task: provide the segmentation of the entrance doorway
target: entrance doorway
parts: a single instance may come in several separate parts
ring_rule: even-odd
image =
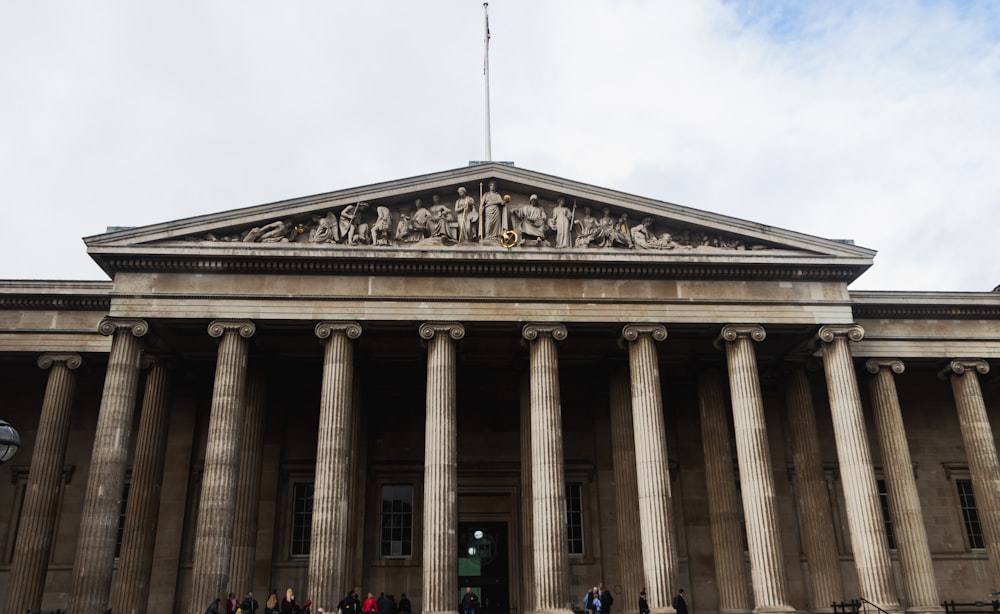
[[[459,566],[459,593],[456,604],[460,603],[468,586],[479,598],[479,614],[508,614],[510,605],[508,526],[506,522],[460,522],[458,528]]]

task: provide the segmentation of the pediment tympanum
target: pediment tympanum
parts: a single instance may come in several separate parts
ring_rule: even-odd
[[[617,261],[632,256],[660,261],[736,258],[753,251],[759,258],[770,254],[786,259],[791,256],[849,261],[857,274],[871,263],[871,250],[549,176],[527,170],[493,163],[134,229],[127,229],[86,239],[90,253],[109,272],[121,266],[127,254],[184,258],[200,253],[223,259],[224,251],[234,257],[293,255],[297,258],[420,258],[433,257],[488,258],[497,251],[510,253],[512,257],[549,260],[573,253],[592,262],[602,254]]]

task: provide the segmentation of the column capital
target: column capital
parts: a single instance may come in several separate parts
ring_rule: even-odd
[[[898,375],[904,373],[905,369],[905,366],[901,359],[879,358],[874,358],[866,361],[865,366],[866,370],[872,374],[876,374],[885,369],[891,369],[892,372]]]
[[[220,338],[227,332],[236,332],[244,338],[250,338],[256,333],[256,325],[251,320],[215,320],[210,323],[208,327],[208,334],[214,338]]]
[[[665,326],[659,324],[643,323],[628,324],[623,327],[622,332],[622,337],[629,342],[635,341],[641,336],[649,335],[656,341],[663,341],[667,339],[668,335]]]
[[[766,338],[766,332],[763,326],[757,324],[749,325],[734,325],[731,324],[723,326],[716,341],[717,346],[722,342],[732,342],[742,337],[749,337],[752,341],[761,342]]]
[[[944,379],[953,374],[962,375],[968,370],[974,370],[983,375],[989,373],[990,369],[989,363],[983,359],[953,359],[943,368],[938,373],[939,378]]]
[[[344,334],[350,339],[356,339],[360,337],[362,333],[362,327],[357,321],[322,321],[318,322],[314,329],[317,337],[321,339],[327,339],[335,332]]]
[[[456,322],[425,322],[418,328],[418,333],[421,338],[428,341],[434,338],[438,334],[446,334],[456,341],[465,337],[465,328],[463,324]]]
[[[78,369],[82,364],[82,358],[79,354],[73,353],[47,353],[41,355],[37,361],[38,367],[42,369],[48,369],[57,364],[63,364],[69,369]]]
[[[98,326],[98,332],[103,335],[110,336],[120,330],[127,329],[136,337],[141,337],[147,334],[149,329],[149,325],[146,321],[141,319],[123,318],[111,317],[109,316],[102,319]]]
[[[845,337],[852,341],[857,342],[862,340],[864,336],[864,329],[860,326],[856,324],[848,324],[844,325],[825,325],[821,327],[817,333],[818,340],[822,342],[829,343],[838,337]]]
[[[525,340],[532,341],[536,340],[540,334],[550,335],[554,340],[561,341],[566,339],[568,335],[568,331],[564,325],[557,323],[529,323],[524,325],[522,332],[522,336]]]

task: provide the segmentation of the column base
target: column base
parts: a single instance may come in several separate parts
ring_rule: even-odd
[[[748,608],[744,609],[720,609],[718,614],[751,614],[752,610]],[[832,614],[832,607],[830,611]]]
[[[533,614],[576,614],[572,609],[566,608],[552,608],[550,609],[537,609],[532,611]],[[446,614],[454,614],[452,611]]]
[[[929,605],[923,606],[917,605],[906,608],[905,612],[909,614],[938,614],[945,611],[945,607],[938,605]]]
[[[757,607],[752,610],[753,614],[774,614],[791,613],[796,612],[795,607],[784,605],[769,605],[767,606]]]
[[[651,608],[650,614],[676,614],[676,609],[671,606],[669,606],[662,608]]]

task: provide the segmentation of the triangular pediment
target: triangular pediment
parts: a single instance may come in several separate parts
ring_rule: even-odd
[[[773,263],[846,267],[852,279],[871,264],[873,250],[572,181],[495,162],[442,172],[136,228],[125,229],[85,238],[89,252],[110,275],[133,258],[182,260],[186,258],[247,259],[331,260],[398,259],[494,260],[498,257],[525,261],[640,262],[734,265]]]

